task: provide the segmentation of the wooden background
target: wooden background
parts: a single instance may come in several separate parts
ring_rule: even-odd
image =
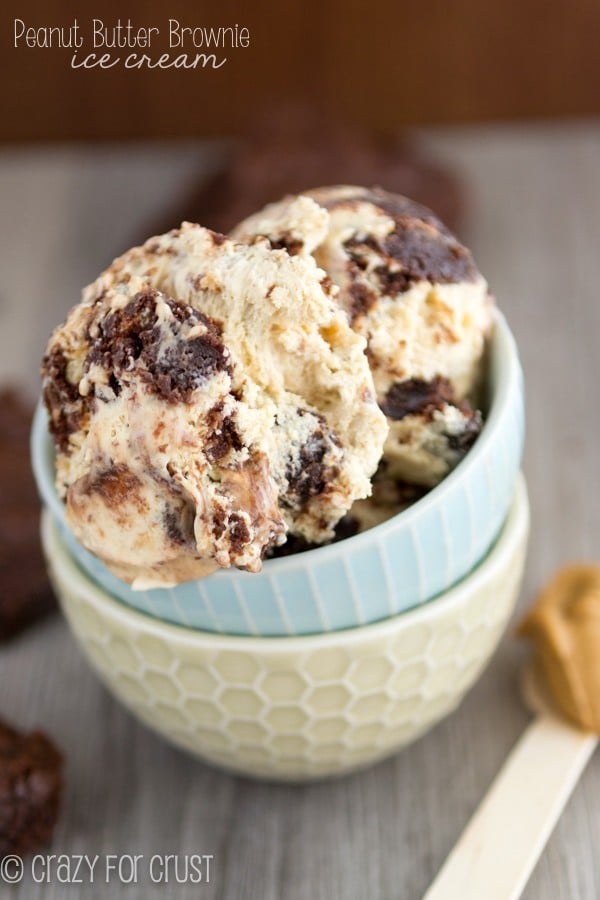
[[[183,0],[98,0],[84,5],[74,0],[7,0],[3,5],[0,56],[0,140],[94,139],[195,136],[236,134],[257,110],[272,110],[297,97],[323,105],[343,116],[386,132],[407,124],[456,122],[522,117],[569,116],[600,113],[600,4],[594,0],[428,0],[382,0],[378,4],[351,0],[289,0],[285,2],[226,0],[200,3]],[[13,48],[13,21],[17,16],[33,27],[70,24],[75,17],[87,28],[93,16],[111,24],[129,18],[136,24],[166,26],[170,16],[188,25],[245,25],[251,32],[250,47],[230,52],[227,64],[218,70],[174,71],[71,71],[69,50]]]

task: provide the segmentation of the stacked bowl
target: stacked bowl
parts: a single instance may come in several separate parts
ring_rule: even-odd
[[[528,529],[528,506],[524,482],[519,473],[524,427],[523,384],[515,343],[503,316],[497,314],[487,358],[486,421],[479,439],[454,471],[422,499],[382,524],[328,546],[265,562],[261,574],[227,570],[168,589],[134,591],[77,542],[66,523],[64,508],[54,489],[54,453],[43,408],[37,410],[32,433],[33,468],[44,503],[42,536],[51,576],[70,626],[89,659],[111,691],[141,719],[176,744],[222,767],[265,778],[299,780],[343,773],[386,756],[415,739],[455,707],[490,658],[516,601],[523,569]]]

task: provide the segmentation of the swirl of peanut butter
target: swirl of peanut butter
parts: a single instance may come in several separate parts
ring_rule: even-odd
[[[519,633],[533,642],[536,656],[535,661],[558,709],[564,716],[585,730],[600,732],[600,566],[591,564],[576,564],[562,568],[542,591],[537,601],[520,626]]]

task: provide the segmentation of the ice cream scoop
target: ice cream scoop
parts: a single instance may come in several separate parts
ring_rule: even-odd
[[[471,446],[481,427],[481,417],[473,408],[481,382],[484,350],[493,322],[493,305],[485,280],[479,272],[470,253],[429,210],[405,198],[382,190],[350,186],[318,188],[273,204],[238,225],[232,233],[243,241],[264,235],[274,247],[286,247],[291,255],[313,256],[338,288],[337,301],[346,313],[355,331],[364,336],[379,403],[391,423],[384,454],[395,478],[433,486],[451,470]]]
[[[83,300],[51,337],[43,364],[44,396],[57,449],[57,487],[66,504],[68,521],[79,541],[134,587],[175,584],[231,565],[257,572],[266,549],[283,541],[288,531],[316,544],[332,538],[335,525],[356,499],[370,494],[370,480],[381,455],[388,426],[377,405],[362,339],[353,332],[334,300],[335,290],[311,258],[294,258],[262,241],[251,246],[237,244],[199,226],[188,224],[126,253],[84,291]]]

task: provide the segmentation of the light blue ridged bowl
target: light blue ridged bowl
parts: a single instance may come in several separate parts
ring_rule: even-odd
[[[66,523],[63,505],[54,490],[54,449],[48,433],[46,413],[41,405],[36,412],[32,433],[33,468],[42,499],[55,519],[75,560],[107,593],[144,613],[172,623],[206,631],[236,635],[273,636],[300,635],[336,631],[379,621],[427,602],[460,581],[481,561],[496,539],[507,516],[519,470],[524,434],[523,378],[514,340],[503,317],[499,313],[489,348],[488,415],[480,437],[459,466],[434,489],[407,510],[380,525],[335,544],[288,557],[266,561],[260,574],[250,574],[235,569],[220,571],[200,580],[181,584],[174,588],[134,591],[77,542]]]

